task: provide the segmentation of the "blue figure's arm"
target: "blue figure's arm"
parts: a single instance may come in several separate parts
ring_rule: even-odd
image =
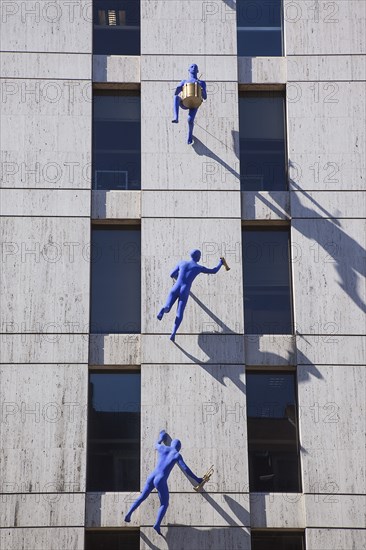
[[[181,81],[181,82],[176,89],[175,94],[175,96],[179,95],[182,92],[184,84],[185,84],[185,80]]]
[[[155,447],[158,451],[159,449],[160,448],[162,441],[163,443],[167,436],[167,434],[165,430],[161,430],[159,434],[159,436],[158,440],[155,445]]]
[[[186,464],[183,459],[181,455],[180,455],[178,460],[178,464],[183,471],[186,474],[197,482],[197,484],[201,483],[203,480],[203,478],[198,478],[190,469]]]
[[[179,265],[181,264],[177,264],[177,265],[170,274],[170,277],[174,279],[177,279],[178,277],[179,269]]]
[[[202,97],[205,101],[207,98],[206,82],[204,81],[199,81],[200,84],[202,88]]]
[[[203,266],[199,266],[201,267],[201,273],[210,274],[216,274],[222,266],[223,264],[223,262],[220,258],[220,261],[218,265],[214,268],[210,269]]]

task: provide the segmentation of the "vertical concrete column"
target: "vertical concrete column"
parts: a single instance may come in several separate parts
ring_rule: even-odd
[[[242,292],[238,102],[235,6],[225,2],[177,1],[142,1],[141,14],[142,186],[142,483],[154,464],[153,446],[160,429],[165,428],[171,436],[182,439],[182,454],[189,465],[200,477],[213,462],[216,470],[204,496],[193,492],[191,483],[177,468],[170,477],[171,505],[163,524],[164,542],[152,529],[158,506],[157,500],[147,501],[141,509],[142,547],[197,549],[202,546],[206,548],[248,548],[249,512],[245,410],[245,383],[243,337],[243,299]],[[175,316],[175,305],[160,323],[155,316],[165,302],[172,283],[169,274],[178,261],[188,258],[193,247],[202,250],[201,263],[213,268],[223,254],[232,268],[212,276],[202,275],[195,281],[175,345],[169,339]],[[187,145],[187,112],[181,111],[179,124],[172,124],[174,92],[180,81],[188,76],[188,66],[197,63],[203,80],[207,82],[208,98],[199,109],[196,119],[193,146]]]
[[[85,497],[87,381],[89,305],[91,112],[92,4],[84,0],[77,2],[1,2],[0,82],[1,146],[0,216],[2,249],[1,304],[1,337],[0,377],[2,417],[0,454],[2,503],[0,546],[7,549],[30,548],[83,548]]]
[[[306,507],[307,545],[308,550],[332,547],[348,548],[359,545],[360,529],[364,526],[362,516],[352,512],[360,505],[364,512],[365,476],[365,450],[362,441],[365,425],[364,399],[365,389],[365,325],[364,320],[366,299],[364,282],[365,232],[364,153],[365,133],[365,35],[363,30],[366,12],[365,3],[339,0],[331,3],[321,1],[312,6],[303,3],[285,2],[286,43],[288,66],[288,131],[291,197],[294,297],[298,355],[300,426],[302,452],[303,491],[307,494]]]

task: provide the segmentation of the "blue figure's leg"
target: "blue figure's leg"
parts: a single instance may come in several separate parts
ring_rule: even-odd
[[[175,340],[176,333],[183,319],[183,316],[186,305],[187,304],[188,296],[184,296],[179,299],[175,321],[172,333],[170,337],[170,340],[174,342]]]
[[[191,109],[189,110],[188,119],[188,127],[189,127],[187,143],[190,144],[194,143],[193,142],[193,135],[194,121],[198,110],[196,107],[195,109]]]
[[[159,509],[156,521],[153,527],[157,533],[161,535],[160,526],[163,519],[165,515],[169,505],[169,492],[167,482],[165,479],[163,479],[157,483],[156,487],[158,491],[159,496],[161,505]]]
[[[165,305],[160,311],[157,316],[158,320],[162,320],[164,313],[168,313],[175,302],[178,298],[179,294],[179,289],[175,289],[173,288],[170,292],[168,296],[167,301]]]
[[[154,488],[153,477],[152,479],[148,478],[144,487],[140,495],[133,504],[128,512],[124,518],[125,522],[130,522],[132,513],[137,509],[140,505],[150,494]]]
[[[179,95],[175,95],[177,96],[174,96],[174,105],[173,103],[174,119],[171,121],[174,123],[178,123],[179,121],[179,110],[181,99]]]

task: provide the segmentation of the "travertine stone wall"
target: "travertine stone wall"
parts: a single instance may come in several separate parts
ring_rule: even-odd
[[[288,144],[292,226],[293,275],[298,371],[298,387],[303,489],[305,500],[306,550],[362,548],[366,537],[359,529],[365,527],[365,453],[363,440],[365,429],[364,397],[365,393],[365,246],[365,99],[365,36],[366,6],[364,2],[345,0],[329,3],[322,1],[312,4],[285,0],[286,23]]]
[[[1,202],[0,209],[2,251],[0,384],[1,388],[1,494],[2,503],[0,541],[1,548],[12,550],[23,548],[81,550],[84,545],[87,404],[89,307],[90,205],[92,31],[91,2],[1,2],[0,59],[1,70],[0,89]]]

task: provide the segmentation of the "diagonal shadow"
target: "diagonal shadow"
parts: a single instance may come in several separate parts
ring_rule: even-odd
[[[224,161],[205,145],[196,137],[194,137],[194,141],[192,145],[193,148],[196,153],[201,156],[205,156],[215,161],[223,167],[227,172],[231,173],[234,177],[240,181],[240,174],[228,164]],[[228,147],[224,144],[226,148]]]
[[[302,216],[295,219],[299,221],[314,218],[322,221],[324,230],[320,233],[314,229],[315,225],[308,223],[296,224],[296,230],[300,232],[310,240],[316,241],[324,251],[328,258],[330,256],[335,264],[336,270],[340,278],[339,285],[354,303],[362,312],[366,312],[366,304],[363,299],[358,290],[359,283],[358,276],[366,277],[366,263],[364,259],[366,252],[364,248],[341,228],[341,222],[332,218],[331,219],[320,217],[315,210],[305,206],[301,203],[299,196],[300,192],[310,199],[324,214],[331,215],[292,179],[290,179],[290,185],[298,190],[291,193],[291,204],[292,210],[298,209]],[[290,162],[290,167],[294,164]],[[344,251],[348,251],[347,256]]]

